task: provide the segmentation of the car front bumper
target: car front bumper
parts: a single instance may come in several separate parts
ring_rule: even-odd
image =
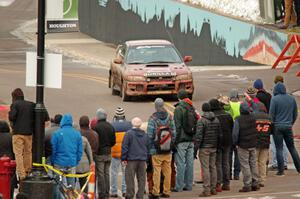
[[[180,89],[185,89],[189,94],[193,94],[194,88],[193,84],[193,80],[177,80],[173,81],[160,81],[140,82],[126,82],[125,89],[125,91],[126,95],[130,96],[149,95],[164,95],[177,94]]]

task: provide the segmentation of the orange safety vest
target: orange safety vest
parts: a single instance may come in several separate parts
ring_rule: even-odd
[[[111,148],[111,154],[113,158],[121,158],[122,144],[125,134],[125,132],[116,132],[116,141],[115,145]]]

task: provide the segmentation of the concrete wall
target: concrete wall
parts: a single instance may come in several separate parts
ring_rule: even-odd
[[[140,39],[166,39],[172,41],[183,55],[193,55],[193,60],[192,65],[254,65],[254,63],[269,64],[273,64],[276,58],[283,48],[287,40],[287,36],[284,34],[229,18],[211,13],[194,7],[170,0],[79,0],[79,23],[81,31],[101,41],[118,44],[127,40]]]

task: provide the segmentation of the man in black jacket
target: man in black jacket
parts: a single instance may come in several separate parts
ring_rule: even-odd
[[[203,192],[198,197],[206,197],[217,194],[216,189],[217,178],[216,163],[216,154],[220,138],[221,138],[221,128],[219,120],[215,116],[210,107],[209,103],[204,103],[202,106],[203,113],[201,119],[197,122],[197,126],[195,138],[195,152],[196,154],[199,147],[199,158],[202,166],[203,172]]]
[[[266,165],[268,160],[269,154],[270,138],[271,130],[272,132],[271,125],[271,119],[269,115],[267,113],[266,107],[260,101],[258,104],[258,112],[254,115],[256,120],[257,141],[256,151],[257,155],[257,160],[259,179],[259,183],[260,187],[264,187],[264,183],[266,179]]]
[[[250,112],[250,108],[247,102],[243,102],[240,106],[240,111],[241,115],[237,117],[234,122],[233,133],[233,145],[237,146],[238,156],[241,165],[241,169],[243,174],[243,180],[244,184],[243,188],[238,191],[241,192],[247,192],[259,190],[258,181],[258,176],[256,162],[256,144],[257,140],[256,125],[256,120],[254,116]]]
[[[217,99],[211,99],[209,102],[212,111],[218,119],[219,120],[222,132],[222,138],[220,141],[219,147],[217,151],[216,168],[217,166],[217,187],[216,189],[219,193],[223,190],[230,190],[230,173],[229,156],[232,145],[232,136],[233,120],[230,114],[225,112],[224,110]],[[221,188],[221,184],[223,184],[222,186]]]
[[[16,88],[12,93],[12,103],[10,107],[9,118],[12,126],[13,132],[13,150],[15,155],[16,161],[16,171],[18,175],[20,180],[23,180],[31,170],[32,164],[32,136],[34,132],[34,111],[35,103],[25,100],[24,101],[24,96],[23,92],[20,88]]]
[[[258,100],[264,104],[267,110],[267,112],[269,112],[270,104],[272,96],[271,94],[267,92],[264,88],[263,81],[260,79],[258,79],[254,81],[253,86],[256,90],[257,88],[257,92],[256,96]]]
[[[97,134],[98,132],[99,141],[99,145],[98,150],[95,156],[96,167],[96,171],[98,184],[98,191],[99,199],[107,199],[109,198],[110,188],[110,174],[109,169],[110,171],[111,157],[111,149],[115,144],[115,131],[111,124],[106,121],[107,117],[106,111],[101,108],[99,108],[96,113],[97,123],[95,127],[95,130]]]

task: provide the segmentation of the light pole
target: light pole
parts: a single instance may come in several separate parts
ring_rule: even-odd
[[[33,162],[40,164],[44,163],[43,162],[44,152],[45,117],[46,110],[44,104],[44,62],[45,58],[44,54],[45,48],[45,0],[38,0],[38,16],[37,49],[37,69],[36,96],[35,119],[35,131],[33,137]],[[20,192],[27,194],[28,198],[35,199],[41,199],[39,198],[48,199],[53,199],[53,182],[47,175],[43,167],[33,167],[32,172],[25,180],[21,182]]]

